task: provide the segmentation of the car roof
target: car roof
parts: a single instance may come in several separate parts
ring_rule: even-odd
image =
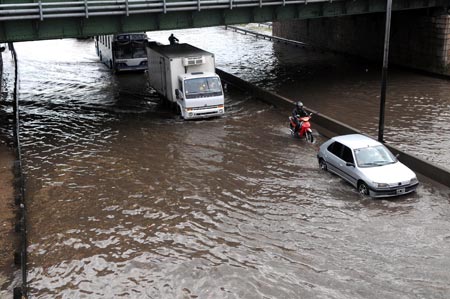
[[[349,134],[347,135],[336,136],[332,138],[332,139],[341,143],[349,147],[354,149],[373,146],[380,145],[381,145],[381,143],[367,136],[360,134]]]

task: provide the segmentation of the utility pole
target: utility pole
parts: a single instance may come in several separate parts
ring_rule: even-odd
[[[379,121],[378,142],[384,142],[383,138],[384,132],[384,121],[385,111],[386,89],[386,85],[388,69],[389,46],[390,30],[391,19],[392,5],[392,0],[387,0],[386,15],[386,24],[385,31],[384,48],[383,63],[381,85],[380,108],[379,117]]]

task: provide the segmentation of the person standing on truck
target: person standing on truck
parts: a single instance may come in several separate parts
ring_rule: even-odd
[[[173,32],[169,37],[168,39],[170,43],[170,45],[173,45],[179,42],[178,38],[176,38],[173,34]]]

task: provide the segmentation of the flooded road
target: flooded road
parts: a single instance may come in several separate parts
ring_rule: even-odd
[[[215,53],[219,67],[259,86],[292,99],[300,99],[310,108],[350,125],[375,138],[378,136],[379,107],[381,86],[381,65],[345,57],[331,53],[325,53],[272,42],[218,28],[216,34],[204,38],[203,29],[173,31],[180,38],[180,42],[188,42]],[[450,145],[450,80],[431,77],[391,67],[388,73],[385,118],[385,141],[419,157],[450,170],[450,151],[440,149],[448,149]],[[167,44],[167,37],[172,31],[148,32],[149,37]]]
[[[290,138],[287,127],[287,112],[278,110],[231,88],[226,93],[226,116],[204,121],[183,122],[160,104],[160,100],[148,87],[142,74],[114,76],[97,59],[92,41],[57,40],[44,42],[18,43],[16,47],[19,57],[23,154],[27,181],[30,298],[449,298],[450,258],[450,211],[449,190],[420,177],[422,183],[416,193],[392,200],[374,200],[360,197],[355,190],[337,177],[319,170],[315,156],[317,147],[325,140],[317,134],[317,143],[312,145]],[[361,95],[364,100],[375,94],[375,74],[372,82],[356,75],[360,65],[353,65],[356,74],[350,72],[347,77],[332,74],[342,65],[353,66],[348,60],[329,54],[301,52],[217,28],[175,31],[181,42],[188,42],[216,53],[217,66],[267,88],[298,96],[295,80],[301,80],[299,91],[307,106],[320,105],[322,111],[339,112],[341,105],[328,101],[335,94]],[[361,128],[372,128],[350,98],[346,109]],[[165,42],[170,33],[156,31],[148,36]],[[412,96],[409,80],[418,76],[405,73],[403,84]],[[302,67],[286,56],[303,56]],[[421,76],[444,89],[439,80]],[[318,92],[313,94],[313,79],[321,77],[316,86]],[[357,89],[352,77],[362,81]],[[431,159],[442,159],[435,151]],[[423,107],[431,104],[424,99]]]

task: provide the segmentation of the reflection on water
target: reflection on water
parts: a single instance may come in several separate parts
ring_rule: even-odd
[[[354,189],[337,177],[319,170],[315,156],[322,137],[313,145],[290,138],[287,126],[287,113],[266,105],[237,90],[229,89],[226,93],[227,113],[224,117],[202,121],[182,121],[160,104],[160,100],[147,86],[144,74],[113,75],[97,60],[92,41],[61,40],[18,44],[21,78],[21,105],[23,150],[27,176],[27,195],[29,214],[29,283],[31,298],[387,298],[420,297],[447,298],[450,293],[449,222],[449,191],[424,181],[416,193],[393,200],[373,200],[361,197]],[[369,74],[345,77],[331,71],[348,62],[330,55],[275,47],[269,42],[215,28],[174,32],[181,42],[190,42],[215,53],[218,66],[265,87],[295,96],[301,95],[309,106],[318,105],[325,114],[344,112],[363,127],[372,129],[356,104],[371,97],[371,88],[379,80]],[[431,105],[432,101],[406,97],[399,104]],[[417,75],[399,72],[392,77],[405,85]],[[169,34],[157,31],[150,36],[165,42]],[[333,94],[347,101],[329,102]],[[440,85],[439,79],[421,78]],[[299,55],[304,63],[298,64],[294,61]],[[313,81],[325,73],[323,81]]]

